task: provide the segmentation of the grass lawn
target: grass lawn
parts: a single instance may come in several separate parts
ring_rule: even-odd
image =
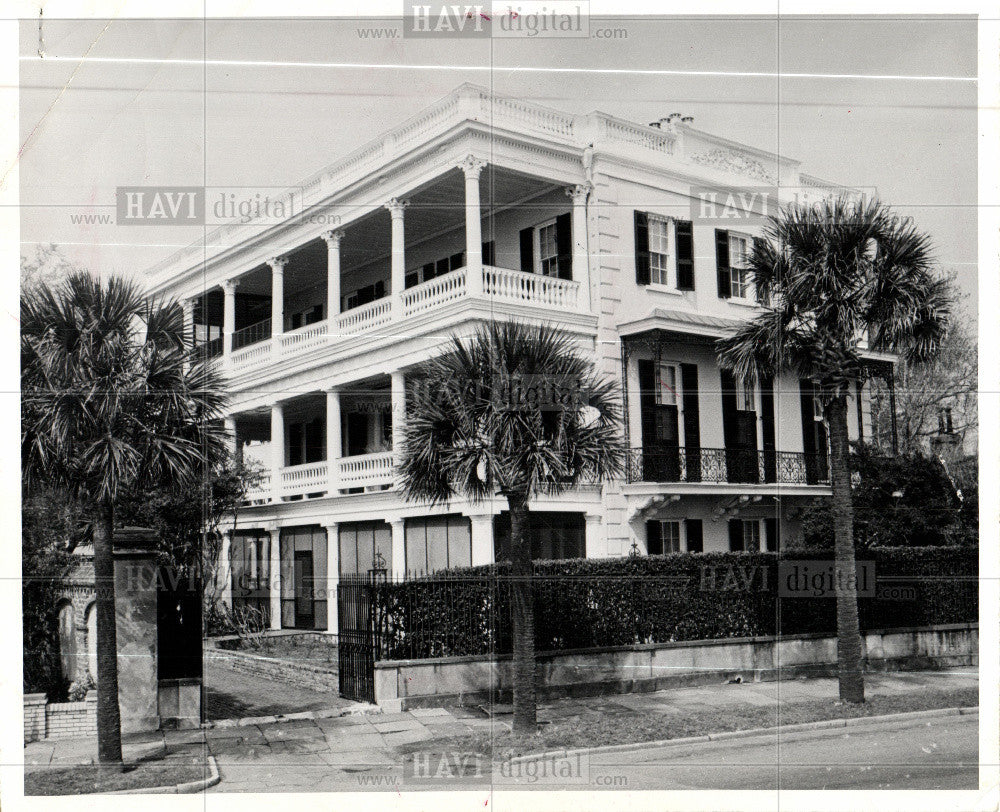
[[[101,775],[99,765],[87,765],[65,768],[46,768],[25,773],[24,792],[25,796],[44,795],[71,795],[159,787],[171,787],[178,784],[203,779],[208,776],[208,765],[176,764],[159,762],[127,765],[124,772]]]
[[[545,751],[673,739],[746,729],[763,728],[842,718],[866,717],[952,707],[978,706],[978,691],[974,689],[924,690],[902,695],[874,696],[861,706],[842,705],[832,700],[812,700],[781,703],[780,718],[775,707],[745,705],[715,709],[704,707],[694,709],[678,708],[677,712],[667,714],[633,711],[619,704],[613,712],[588,711],[543,725],[537,735],[516,735],[503,730],[485,730],[434,743],[436,749],[479,753],[496,760]],[[419,743],[402,749],[407,752],[426,750]],[[503,715],[500,720],[509,721],[511,717]]]

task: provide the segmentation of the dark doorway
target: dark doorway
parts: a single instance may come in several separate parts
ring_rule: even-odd
[[[313,578],[313,556],[311,551],[296,551],[294,561],[295,615],[295,627],[300,628],[310,628],[314,625]]]
[[[347,441],[347,456],[355,456],[365,454],[368,446],[368,414],[361,412],[347,413],[346,419]]]

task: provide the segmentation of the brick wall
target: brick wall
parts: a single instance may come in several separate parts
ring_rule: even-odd
[[[35,741],[42,739],[73,738],[96,736],[97,730],[97,698],[96,691],[89,691],[84,701],[64,703],[45,703],[45,694],[29,694],[24,697],[24,737],[26,742]]]

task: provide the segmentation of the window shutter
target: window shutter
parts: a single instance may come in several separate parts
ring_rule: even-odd
[[[533,239],[534,227],[528,227],[519,231],[520,259],[520,267],[522,272],[529,273],[534,273]]]
[[[731,519],[728,523],[729,547],[730,551],[741,551],[744,549],[743,528],[743,521],[739,519]]]
[[[687,547],[687,552],[703,552],[703,525],[701,519],[685,519]]]
[[[752,243],[752,249],[754,253],[758,253],[761,250],[764,243],[764,239],[760,237],[754,237]],[[755,284],[755,294],[758,303],[767,306],[770,304],[770,296],[763,296],[759,290],[757,290]]]
[[[727,230],[715,229],[716,245],[718,293],[719,298],[731,298],[731,279],[729,259],[729,234]]]
[[[655,373],[655,366],[653,360],[639,359],[637,363],[638,369],[639,397],[641,418],[642,440],[642,448],[648,448],[656,445]]]
[[[495,241],[491,240],[482,244],[481,254],[482,258],[482,262],[484,265],[491,266],[495,265]]]
[[[800,401],[803,443],[803,448],[805,455],[805,467],[807,484],[814,484],[818,483],[816,429],[814,415],[814,388],[811,380],[803,378],[800,382]]]
[[[647,555],[659,555],[663,553],[663,542],[660,522],[657,520],[647,520],[646,524],[647,528]]]
[[[635,210],[634,215],[635,247],[636,281],[637,285],[649,285],[651,280],[650,269],[648,218],[646,212]]]
[[[695,290],[694,271],[693,228],[691,221],[675,221],[675,239],[677,259],[677,289],[691,291]]]
[[[681,363],[681,370],[683,419],[685,442],[686,474],[685,482],[701,482],[700,422],[698,385],[698,368],[696,364]]]
[[[773,377],[760,376],[761,399],[762,440],[764,459],[764,466],[765,482],[776,482],[777,477],[776,462],[777,464],[776,449],[775,409]]]
[[[769,552],[778,552],[780,545],[779,524],[776,517],[765,518],[766,550]]]
[[[557,263],[559,278],[569,280],[573,279],[572,266],[572,239],[571,216],[569,212],[557,216],[555,224],[556,230]]]
[[[734,449],[738,444],[737,404],[735,378],[729,370],[720,369],[722,410],[724,445],[727,449]]]

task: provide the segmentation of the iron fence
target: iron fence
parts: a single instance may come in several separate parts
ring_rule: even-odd
[[[735,449],[693,447],[633,449],[627,450],[626,479],[627,483],[646,482],[678,482],[741,483],[824,484],[829,482],[829,468],[826,455],[767,450],[763,451]]]

